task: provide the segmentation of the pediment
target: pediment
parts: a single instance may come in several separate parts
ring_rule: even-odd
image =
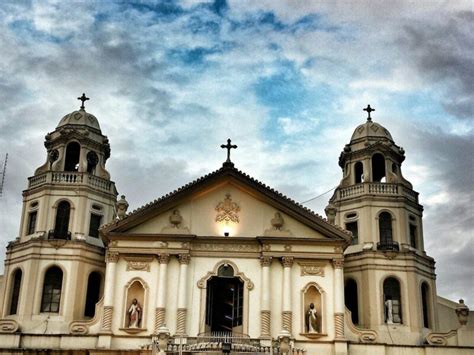
[[[345,231],[327,222],[319,216],[274,190],[232,167],[223,167],[215,172],[193,182],[131,213],[121,220],[102,228],[101,233],[106,239],[109,234],[123,233],[131,235],[169,235],[184,236],[188,235],[205,236],[223,236],[228,233],[229,237],[255,237],[262,236],[286,239],[291,238],[331,239],[348,241],[350,237]]]

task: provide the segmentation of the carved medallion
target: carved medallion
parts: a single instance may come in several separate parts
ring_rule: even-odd
[[[226,222],[232,222],[239,223],[239,219],[238,212],[241,210],[237,203],[233,202],[229,193],[227,193],[225,199],[221,202],[219,202],[215,209],[218,212],[216,217],[216,221],[219,222],[225,221]]]
[[[301,276],[319,276],[323,277],[325,276],[324,269],[324,265],[320,263],[309,262],[305,262],[303,261],[298,263],[300,266]]]

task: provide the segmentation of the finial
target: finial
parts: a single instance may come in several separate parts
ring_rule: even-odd
[[[370,114],[372,112],[376,110],[372,108],[371,108],[369,104],[367,107],[368,108],[362,109],[368,113],[368,115],[367,120],[370,121],[372,120]]]
[[[81,101],[82,101],[82,105],[80,107],[81,110],[84,110],[85,109],[84,102],[88,100],[91,100],[87,97],[86,96],[84,92],[82,95],[83,96],[76,98]]]
[[[231,140],[230,137],[227,141],[227,145],[222,144],[220,148],[227,149],[227,159],[224,163],[223,166],[233,166],[233,164],[230,159],[230,149],[236,149],[237,147],[237,145],[231,145]]]

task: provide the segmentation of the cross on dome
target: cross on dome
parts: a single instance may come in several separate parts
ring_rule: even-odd
[[[370,107],[370,104],[366,107],[368,108],[362,109],[368,113],[368,115],[367,120],[370,121],[372,120],[370,114],[372,112],[376,110]]]
[[[80,107],[81,110],[84,110],[85,109],[84,102],[91,99],[87,97],[86,96],[84,92],[82,95],[83,96],[76,98],[81,101],[82,101],[82,105]]]
[[[233,166],[233,164],[230,159],[230,150],[232,149],[236,149],[237,147],[237,145],[232,145],[231,143],[231,139],[229,138],[226,145],[222,144],[220,148],[227,149],[227,159],[223,165],[225,165],[223,166],[229,165]]]

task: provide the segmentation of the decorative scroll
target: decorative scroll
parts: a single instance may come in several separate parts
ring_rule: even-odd
[[[232,222],[239,223],[239,219],[238,212],[241,210],[237,203],[233,202],[229,193],[227,193],[225,199],[221,202],[219,202],[215,209],[218,212],[216,218],[216,222]]]
[[[14,333],[18,331],[19,327],[19,325],[15,320],[11,319],[0,319],[0,333]]]
[[[70,323],[69,328],[70,333],[76,335],[83,335],[88,333],[89,331],[90,326],[91,326],[95,324],[100,320],[102,312],[101,312],[103,304],[103,297],[96,303],[95,308],[94,318],[87,320],[74,321]]]
[[[444,333],[429,333],[425,338],[428,343],[428,344],[433,345],[444,346],[448,345],[448,338],[450,338],[456,335],[457,335],[457,330],[451,330],[450,332]]]
[[[347,309],[347,306],[345,309],[345,314],[346,324],[351,332],[358,336],[360,342],[363,343],[375,343],[377,340],[378,335],[376,331],[371,329],[365,329],[359,328],[355,325],[353,324],[352,319],[351,311]]]
[[[297,262],[300,266],[301,274],[301,276],[319,276],[324,277],[325,275],[324,270],[324,266],[323,265],[319,263],[309,262]]]

